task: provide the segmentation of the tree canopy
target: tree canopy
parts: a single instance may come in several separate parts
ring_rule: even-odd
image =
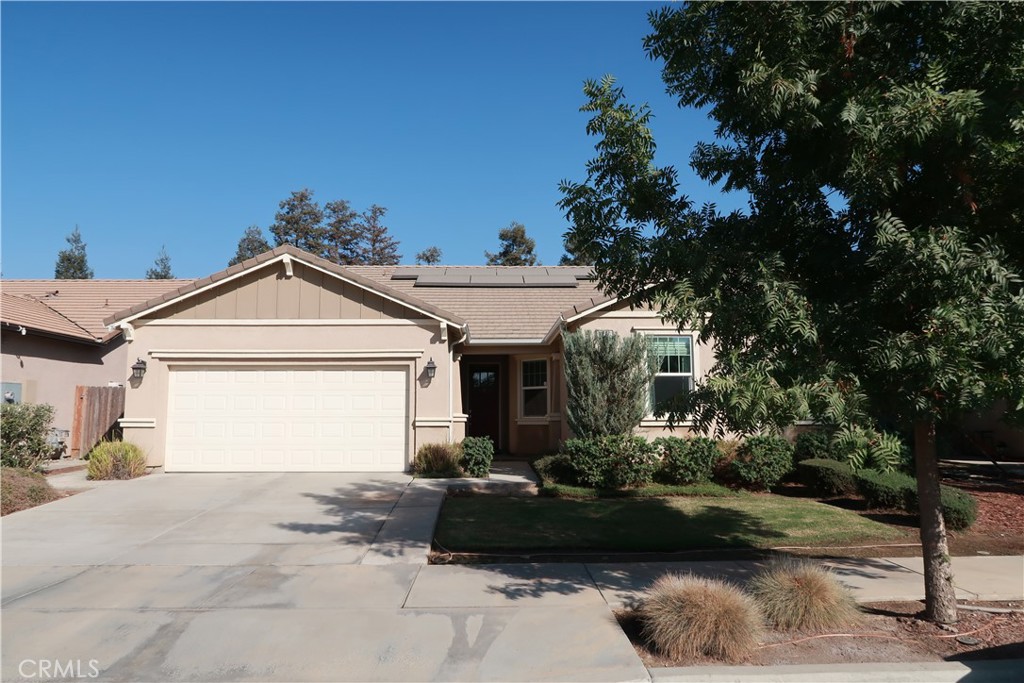
[[[436,246],[430,246],[421,251],[416,254],[415,259],[417,264],[432,265],[436,265],[440,263],[442,259],[442,250]]]
[[[153,266],[146,271],[146,279],[154,280],[159,279],[173,279],[174,277],[171,267],[171,261],[164,245],[162,246]]]
[[[934,425],[1005,399],[1010,419],[1024,418],[1024,192],[1024,5],[1013,3],[704,3],[663,9],[650,15],[653,32],[644,40],[648,55],[662,64],[662,78],[681,106],[705,107],[716,124],[716,140],[698,144],[689,162],[701,179],[750,196],[747,210],[721,215],[714,206],[695,207],[681,191],[674,166],[657,166],[648,106],[630,105],[612,78],[586,83],[588,133],[600,138],[584,183],[563,181],[561,205],[573,225],[567,238],[594,246],[595,270],[604,289],[618,296],[658,305],[671,320],[695,329],[716,354],[713,371],[671,408],[673,419],[688,413],[701,428],[750,432],[807,418],[836,425],[890,422],[915,431],[929,615],[942,622],[956,619],[938,496]]]
[[[485,250],[488,265],[509,266],[527,266],[538,265],[538,259],[534,252],[536,244],[534,239],[527,236],[525,225],[514,221],[499,231],[500,250],[495,254]]]
[[[363,213],[356,212],[347,200],[333,200],[322,207],[314,198],[314,192],[309,189],[294,191],[280,205],[270,229],[277,246],[289,244],[341,265],[383,265],[396,264],[400,258],[398,251],[399,242],[391,236],[382,221],[387,209],[374,204]]]
[[[270,245],[264,237],[262,229],[257,225],[250,225],[244,232],[238,243],[236,254],[228,261],[228,266],[232,266],[254,257],[271,249]]]
[[[86,250],[86,244],[83,240],[77,224],[72,233],[65,237],[69,247],[58,252],[57,260],[55,266],[55,279],[91,279],[94,275],[93,271],[88,264]]]

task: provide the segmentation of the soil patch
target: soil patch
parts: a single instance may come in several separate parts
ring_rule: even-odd
[[[963,660],[1024,658],[1024,613],[995,613],[960,610],[958,623],[952,633],[922,619],[923,602],[865,603],[863,620],[858,625],[839,631],[807,632],[767,632],[760,646],[746,661],[726,662],[710,659],[673,660],[663,656],[643,638],[638,612],[630,609],[616,612],[616,618],[647,667],[667,667],[726,664],[771,665],[899,662],[930,662]],[[1023,602],[985,602],[969,604],[998,609],[1022,609]]]

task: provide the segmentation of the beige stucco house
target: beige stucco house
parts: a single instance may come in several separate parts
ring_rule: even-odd
[[[661,398],[690,384],[713,363],[710,353],[690,333],[676,331],[651,312],[631,309],[601,295],[587,268],[565,267],[339,266],[286,245],[201,280],[193,281],[107,317],[105,323],[125,336],[124,376],[138,359],[145,361],[145,375],[129,381],[123,425],[125,438],[145,448],[151,463],[171,471],[397,471],[407,469],[416,450],[425,443],[463,439],[467,435],[491,437],[500,451],[521,456],[554,450],[570,434],[564,416],[561,358],[561,330],[582,328],[655,335],[667,361],[652,390]],[[640,429],[661,434],[666,425],[651,418]]]
[[[110,330],[102,321],[113,313],[181,286],[187,280],[3,280],[0,295],[0,344],[2,391],[7,401],[51,404],[55,408],[54,429],[68,431],[72,426],[76,385],[105,386],[125,383],[128,350],[120,330]]]

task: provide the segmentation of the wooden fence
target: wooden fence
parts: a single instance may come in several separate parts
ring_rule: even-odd
[[[125,388],[121,387],[76,386],[73,421],[68,456],[75,458],[84,457],[116,424],[118,419],[123,416],[125,399]]]

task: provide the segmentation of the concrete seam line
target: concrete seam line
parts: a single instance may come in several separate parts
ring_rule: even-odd
[[[262,567],[259,565],[252,566],[250,571],[238,577],[227,585],[219,588],[213,593],[199,603],[199,608],[205,608],[209,601],[219,594],[228,590],[253,574]],[[274,569],[279,569],[275,565]]]
[[[44,586],[39,587],[22,594],[8,598],[0,604],[5,607],[16,601],[52,587],[59,585],[77,577],[95,568],[103,565],[90,565],[84,567],[82,570],[70,576],[58,580]]]
[[[403,599],[400,609],[407,609],[407,603],[415,584],[418,579],[423,566],[426,565],[416,565],[416,570],[415,574]]]

